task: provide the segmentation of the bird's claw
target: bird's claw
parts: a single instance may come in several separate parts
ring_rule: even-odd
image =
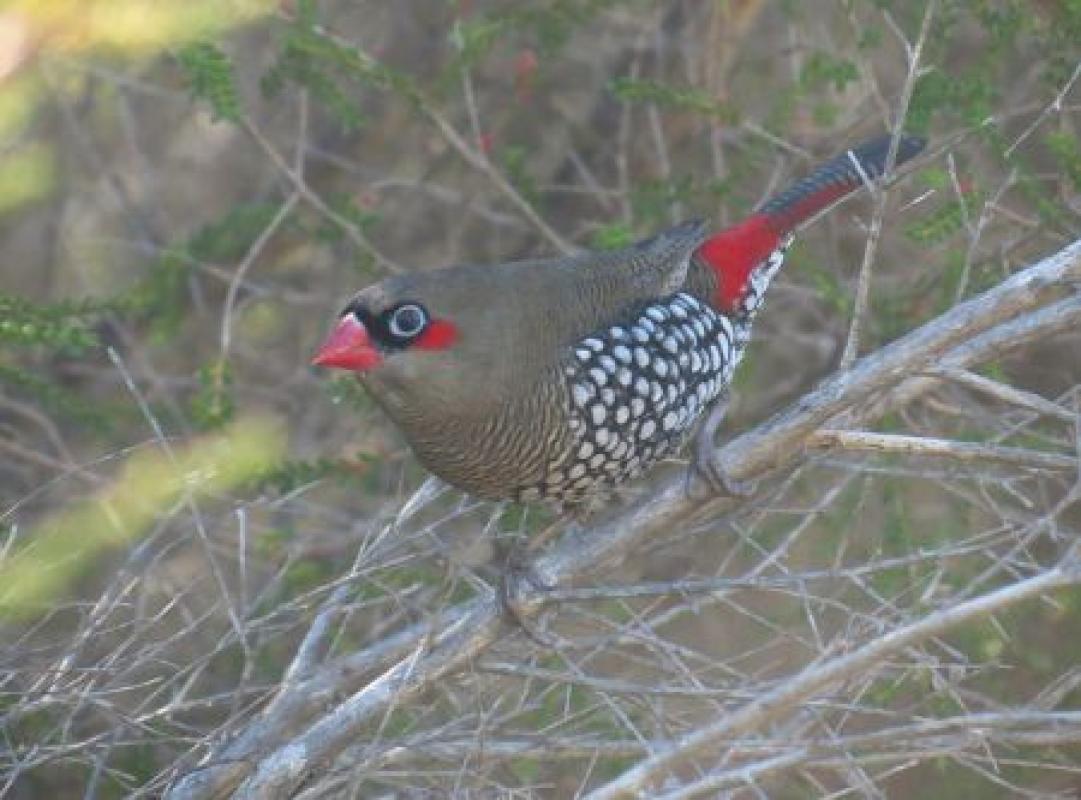
[[[757,487],[756,481],[741,481],[733,478],[723,466],[714,453],[698,451],[695,455],[691,466],[688,472],[688,493],[694,496],[693,482],[696,477],[699,482],[705,483],[712,494],[736,498],[745,498],[753,495]]]
[[[554,588],[537,573],[527,558],[525,549],[517,548],[508,555],[500,586],[500,600],[505,616],[514,623],[531,639],[537,644],[544,647],[555,647],[556,643],[551,637],[536,628],[526,620],[536,611],[532,607],[541,604],[536,595]]]
[[[711,409],[694,443],[692,465],[687,472],[687,495],[694,495],[692,482],[695,477],[706,484],[711,493],[731,497],[744,498],[754,493],[756,485],[752,482],[740,481],[733,478],[722,465],[714,450],[714,437],[727,412],[730,402],[730,395],[727,388],[722,391]]]

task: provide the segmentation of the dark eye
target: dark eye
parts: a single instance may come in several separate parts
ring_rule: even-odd
[[[397,308],[391,313],[388,323],[388,330],[393,336],[403,338],[410,338],[415,336],[423,330],[427,323],[428,319],[426,311],[420,306],[415,304],[405,304]]]

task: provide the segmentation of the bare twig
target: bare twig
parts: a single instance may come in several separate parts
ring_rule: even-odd
[[[954,606],[942,609],[912,623],[879,636],[851,653],[809,665],[803,672],[731,714],[680,739],[673,747],[652,756],[609,783],[588,795],[591,800],[611,800],[622,797],[636,797],[649,787],[658,783],[674,768],[715,748],[725,739],[739,736],[797,708],[804,701],[829,686],[873,668],[891,654],[971,620],[978,619],[1051,591],[1078,583],[1081,578],[1075,563],[1071,560],[1044,573]],[[716,787],[713,780],[707,778],[695,783],[694,795]]]
[[[230,281],[223,308],[221,338],[221,357],[224,361],[228,357],[231,341],[232,317],[239,288],[243,283],[247,273],[266,245],[292,211],[300,196],[295,191],[283,203],[270,221],[248,249],[246,254],[236,268]]]
[[[220,797],[243,783],[245,796],[285,796],[302,784],[314,768],[342,751],[361,725],[473,659],[498,639],[501,610],[494,598],[485,598],[448,611],[439,624],[417,626],[383,642],[375,649],[350,656],[373,666],[406,647],[412,651],[369,684],[362,675],[330,666],[295,687],[273,721],[262,720],[210,762],[178,783],[169,793],[172,798]],[[814,431],[844,411],[852,421],[868,419],[867,408],[855,409],[939,360],[961,368],[1010,344],[995,338],[996,326],[1013,325],[1012,333],[1024,341],[1024,314],[1038,309],[1063,293],[1063,284],[1081,278],[1081,242],[1076,242],[867,357],[802,398],[795,406],[727,444],[716,453],[729,475],[742,480],[799,459]],[[683,477],[676,476],[653,487],[651,495],[581,533],[567,537],[532,565],[538,584],[557,587],[594,572],[602,565],[620,557],[646,538],[677,527],[698,505],[686,492]],[[312,696],[329,697],[350,694],[348,701],[298,735],[292,733],[319,705]],[[523,587],[517,607],[518,614],[536,614],[546,601],[543,590]],[[1057,329],[1068,310],[1076,315],[1081,308],[1081,298],[1073,296],[1059,302],[1053,315],[1041,318],[1046,329]],[[1056,572],[1052,581],[1038,591],[1063,583],[1065,573]],[[720,509],[733,509],[736,500],[719,500],[713,504]],[[967,606],[942,618],[953,620],[970,612]],[[916,632],[934,634],[941,629],[932,625]],[[907,401],[916,396],[912,391],[894,396]],[[887,408],[881,400],[873,408],[879,414]],[[972,345],[985,335],[982,349]],[[951,362],[950,351],[964,353]]]
[[[888,452],[916,456],[947,458],[962,463],[991,463],[1049,470],[1077,470],[1077,459],[1072,456],[1039,452],[1021,448],[979,444],[926,437],[828,429],[821,429],[808,438],[808,448],[835,449],[860,452]]]
[[[465,162],[485,176],[492,184],[537,230],[547,241],[563,254],[573,253],[578,249],[555,231],[537,212],[478,147],[471,147],[466,140],[442,113],[437,110],[428,98],[418,91],[413,91],[410,97],[420,111],[435,127],[451,147]],[[323,36],[351,50],[361,59],[371,65],[378,65],[379,61],[363,50],[357,43],[317,25],[315,29]],[[291,15],[283,11],[280,16],[292,20]]]
[[[944,378],[1005,403],[1012,405],[1070,424],[1076,422],[1076,415],[1060,405],[1032,392],[1025,391],[967,370],[959,369],[942,368],[930,371],[931,375]]]
[[[405,271],[403,267],[380,252],[354,223],[334,210],[314,191],[307,184],[303,176],[292,167],[262,133],[252,120],[245,118],[241,121],[244,128],[272,162],[292,184],[295,192],[318,212],[338,225],[349,239],[362,250],[367,253],[381,266],[393,272]]]
[[[877,253],[886,207],[886,195],[877,191],[874,195],[875,204],[858,279],[852,318],[848,335],[840,363],[842,369],[849,367],[856,359],[859,349],[861,332],[869,312],[870,288],[873,267]],[[883,175],[889,175],[895,166],[899,144],[920,67],[920,59],[936,9],[937,0],[928,0],[915,44],[910,46],[906,43],[908,54],[908,71],[902,90],[890,144],[883,170]]]

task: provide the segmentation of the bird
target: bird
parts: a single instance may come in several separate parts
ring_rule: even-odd
[[[708,468],[700,453],[708,449],[727,408],[729,384],[751,338],[752,324],[798,230],[845,196],[885,175],[893,138],[886,134],[842,152],[771,198],[738,223],[710,235],[701,220],[685,222],[625,248],[492,265],[465,265],[397,273],[358,292],[348,301],[312,364],[352,372],[404,435],[419,461],[434,474],[477,498],[578,508],[634,479],[677,451],[699,424],[698,463],[713,486],[735,494],[744,489]],[[900,165],[915,157],[927,144],[920,136],[898,133],[893,164]]]

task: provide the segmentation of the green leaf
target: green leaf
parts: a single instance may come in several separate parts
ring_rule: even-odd
[[[1073,185],[1076,190],[1081,191],[1081,145],[1078,141],[1077,137],[1067,132],[1049,133],[1044,140],[1062,169]]]
[[[736,122],[739,117],[732,107],[717,100],[703,90],[687,87],[675,87],[656,81],[625,78],[615,78],[609,85],[614,95],[623,102],[649,102],[666,107],[693,111],[714,117],[728,123]]]
[[[179,51],[177,58],[187,75],[192,94],[197,98],[206,101],[211,106],[215,120],[239,121],[242,111],[234,77],[232,65],[228,57],[211,42],[196,42]]]
[[[830,86],[838,92],[843,91],[848,84],[858,79],[859,74],[855,64],[847,59],[842,58],[823,52],[813,52],[806,61],[800,73],[800,82],[803,87],[809,89]]]
[[[622,223],[613,223],[595,230],[591,238],[591,246],[596,249],[603,250],[613,250],[628,246],[634,242],[634,233],[629,225]]]
[[[235,404],[232,392],[233,378],[230,366],[224,359],[218,359],[200,368],[198,373],[199,389],[191,401],[191,412],[196,425],[203,430],[211,430],[219,428],[232,421],[235,411]]]
[[[110,308],[107,304],[62,302],[45,305],[37,305],[16,296],[0,294],[0,342],[21,346],[39,345],[78,352],[98,344],[97,336],[87,327],[88,317]]]

